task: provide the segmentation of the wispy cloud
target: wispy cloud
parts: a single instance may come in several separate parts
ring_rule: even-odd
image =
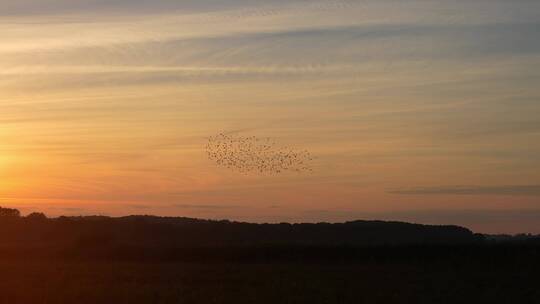
[[[498,186],[452,186],[430,187],[421,187],[406,189],[391,190],[386,192],[393,194],[410,195],[523,195],[540,196],[540,185],[502,185]]]
[[[245,208],[245,205],[244,207],[236,205],[227,205],[207,204],[173,204],[172,207],[183,209],[194,209],[215,210],[226,209],[237,208]]]

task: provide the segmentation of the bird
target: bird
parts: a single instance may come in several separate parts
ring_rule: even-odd
[[[308,150],[298,150],[288,147],[279,146],[275,141],[268,137],[261,138],[254,136],[245,137],[236,135],[232,135],[221,132],[216,135],[210,136],[206,145],[206,150],[208,158],[213,161],[219,166],[232,170],[244,173],[273,174],[279,174],[289,171],[300,173],[313,171],[310,165],[314,158]]]

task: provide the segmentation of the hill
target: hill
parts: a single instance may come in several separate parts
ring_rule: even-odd
[[[160,256],[185,256],[189,251],[206,249],[207,253],[214,251],[209,249],[219,248],[222,253],[228,250],[241,250],[245,253],[254,248],[266,248],[267,251],[288,248],[359,248],[389,246],[413,246],[471,244],[479,242],[482,237],[473,233],[468,229],[456,226],[438,226],[414,224],[399,222],[369,221],[356,221],[341,223],[260,224],[240,222],[207,220],[179,217],[133,216],[122,217],[88,216],[50,218],[37,214],[22,217],[15,213],[0,217],[0,255],[31,256],[37,253],[41,256],[57,255],[90,256]]]

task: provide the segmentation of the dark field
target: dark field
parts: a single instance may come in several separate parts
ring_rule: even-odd
[[[258,263],[224,262],[169,262],[133,261],[129,262],[79,261],[62,261],[54,260],[42,261],[4,260],[0,262],[0,303],[210,303],[465,303],[540,303],[540,291],[536,282],[540,274],[540,262],[532,256],[528,258],[520,254],[509,254],[506,259],[495,259],[476,257],[459,259],[455,256],[447,261],[434,258],[408,260],[404,259],[385,260],[371,259],[364,261],[274,262]]]
[[[127,303],[393,303],[540,303],[540,290],[537,283],[540,273],[540,239],[536,236],[488,236],[476,234],[462,227],[421,225],[395,222],[359,221],[336,224],[255,224],[182,218],[164,218],[141,216],[118,218],[96,217],[79,217],[50,219],[38,214],[21,217],[16,210],[4,209],[6,215],[0,221],[0,304]]]

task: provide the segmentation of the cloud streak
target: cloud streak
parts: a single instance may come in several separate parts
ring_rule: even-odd
[[[540,185],[504,185],[500,186],[452,186],[430,187],[421,187],[406,189],[391,190],[386,192],[393,194],[408,195],[511,195],[540,196]]]

